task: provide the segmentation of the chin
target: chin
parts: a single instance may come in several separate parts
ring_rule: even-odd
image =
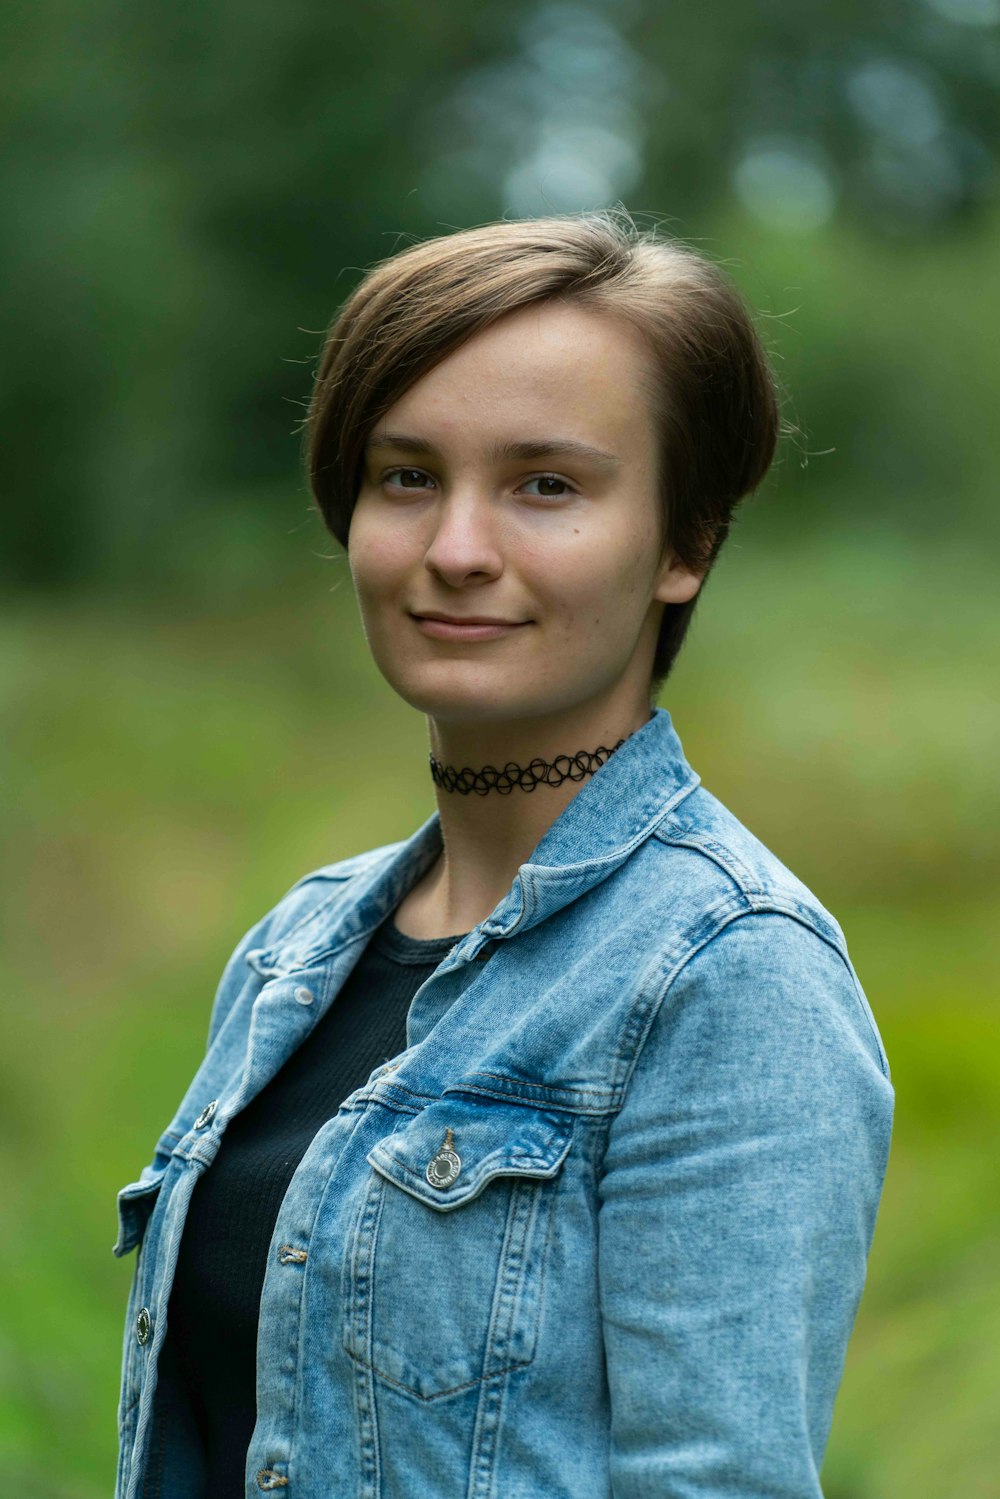
[[[541,689],[533,697],[525,695],[524,684],[503,683],[492,673],[475,668],[464,674],[465,681],[428,681],[425,673],[415,672],[386,678],[396,694],[416,710],[440,722],[469,723],[505,722],[516,718],[537,716],[549,710],[546,694]]]
[[[507,705],[498,694],[445,694],[438,692],[399,691],[399,695],[415,709],[438,722],[474,724],[508,721],[526,715],[523,704],[513,702]]]

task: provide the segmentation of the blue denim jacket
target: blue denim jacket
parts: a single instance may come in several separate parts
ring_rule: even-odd
[[[885,1050],[836,921],[808,889],[704,787],[686,760],[668,712],[660,708],[583,786],[541,839],[496,908],[452,948],[411,1002],[404,1052],[375,1070],[316,1135],[292,1179],[275,1224],[262,1292],[257,1357],[257,1418],[246,1464],[246,1495],[280,1488],[292,1499],[813,1499],[864,1277],[889,1150],[894,1097]],[[138,1180],[119,1191],[117,1256],[139,1247],[124,1331],[117,1498],[201,1499],[199,1452],[179,1413],[151,1452],[151,1415],[170,1288],[189,1199],[199,1175],[210,1168],[230,1119],[260,1091],[333,1002],[371,933],[435,859],[442,845],[436,811],[411,837],[307,873],[244,937],[226,966],[212,1008],[206,1056]]]

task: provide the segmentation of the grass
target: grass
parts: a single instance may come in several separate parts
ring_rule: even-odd
[[[290,568],[249,580],[239,599],[15,599],[0,626],[5,785],[4,1033],[0,1119],[8,1230],[0,1290],[6,1310],[0,1352],[0,1437],[8,1478],[33,1499],[105,1499],[112,1485],[122,1316],[133,1262],[113,1260],[116,1189],[137,1175],[201,1055],[212,992],[234,941],[307,869],[408,833],[433,809],[424,723],[374,673],[340,562],[332,589]],[[778,550],[750,526],[729,544],[663,701],[702,780],[812,887],[840,920],[888,1050],[898,1100],[893,1146],[868,1277],[841,1387],[823,1477],[828,1499],[946,1499],[1000,1495],[1000,1446],[993,1407],[1000,1380],[996,1151],[1000,1070],[995,1008],[999,710],[982,685],[995,679],[1000,638],[987,560],[877,532]]]

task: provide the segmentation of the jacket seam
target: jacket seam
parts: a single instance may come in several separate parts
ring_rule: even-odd
[[[729,846],[690,826],[674,823],[672,818],[667,818],[653,830],[653,837],[669,846],[684,846],[701,853],[723,871],[742,893],[762,895],[766,894],[750,869]]]
[[[286,930],[280,930],[280,923],[276,923],[279,928],[264,946],[271,947],[277,942],[283,943],[314,918],[337,898],[339,891],[333,891],[328,893],[324,892],[320,899]],[[291,887],[279,903],[277,911],[296,892],[305,888],[315,880],[321,879],[338,884],[348,884],[355,876],[357,872],[338,875],[321,876],[314,873],[305,875]]]
[[[473,1184],[489,1181],[497,1176],[523,1174],[511,1169],[514,1165],[521,1166],[525,1165],[547,1170],[552,1166],[552,1162],[545,1156],[515,1147],[499,1155],[499,1163],[495,1168],[480,1172],[473,1180]],[[398,1155],[390,1156],[392,1165],[414,1181],[423,1183],[425,1179],[423,1172],[410,1166]],[[556,1140],[564,1141],[564,1137],[555,1131],[544,1143],[546,1147]],[[377,1167],[384,1176],[389,1168],[385,1165]]]
[[[857,981],[839,944],[832,940],[799,912],[786,909],[776,901],[763,905],[753,905],[733,911],[701,940],[692,944],[670,972],[655,1002],[650,1006],[646,1019],[645,1031],[635,1051],[622,1088],[622,1108],[625,1103],[634,1073],[663,1004],[677,980],[691,961],[695,957],[728,927],[745,916],[774,914],[791,918],[810,931],[835,952],[851,978],[852,992],[875,1042],[880,1070],[883,1076],[888,1076],[883,1058],[883,1051],[864,1005],[860,1003]]]
[[[571,883],[580,878],[581,870],[585,873],[608,866],[612,872],[624,862],[652,836],[656,835],[663,823],[672,817],[677,806],[699,787],[699,779],[693,779],[675,788],[665,804],[661,791],[654,792],[636,815],[632,829],[615,847],[595,857],[563,866],[531,866],[545,870],[546,880],[554,885],[564,881]]]
[[[527,1083],[523,1086],[538,1088],[550,1093],[555,1092],[570,1093],[573,1097],[611,1099],[616,1096],[617,1090],[613,1089],[567,1088],[554,1089],[544,1084],[537,1084]],[[496,1080],[509,1083],[516,1080],[504,1075],[485,1070],[479,1070],[468,1076],[477,1077],[492,1078]],[[469,1090],[478,1092],[482,1090]]]
[[[315,903],[287,928],[282,928],[281,910],[295,893],[306,888],[315,881],[344,885],[349,884],[360,872],[377,862],[372,856],[375,851],[360,854],[350,856],[342,862],[363,861],[357,869],[336,873],[337,865],[327,866],[328,872],[322,869],[307,872],[288,889],[269,914],[272,920],[272,927],[266,939],[250,951],[276,949],[275,958],[285,956],[281,950],[290,938],[318,916],[338,898],[341,892],[337,890],[323,893]],[[243,956],[245,964],[253,969],[248,953]],[[389,849],[378,851],[384,854],[394,850],[398,845],[391,845]]]

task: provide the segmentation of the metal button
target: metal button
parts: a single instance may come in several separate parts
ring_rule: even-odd
[[[263,1490],[270,1490],[288,1485],[289,1481],[288,1476],[279,1474],[273,1468],[263,1468],[257,1471],[256,1477],[259,1488]]]
[[[218,1103],[218,1099],[213,1099],[202,1111],[194,1121],[194,1129],[201,1129],[205,1127],[213,1117],[216,1111]]]
[[[136,1334],[137,1340],[140,1345],[144,1345],[148,1340],[151,1332],[151,1320],[148,1308],[142,1307],[138,1313],[136,1320]]]
[[[461,1158],[454,1149],[453,1133],[450,1127],[446,1129],[444,1141],[438,1152],[430,1161],[425,1172],[426,1180],[434,1187],[444,1189],[452,1185],[457,1178],[461,1168]]]
[[[279,1262],[283,1264],[301,1263],[305,1263],[308,1257],[308,1253],[305,1249],[297,1248],[289,1244],[285,1244],[279,1249],[278,1256]]]
[[[300,986],[294,990],[294,997],[297,1002],[303,1005],[309,1005],[313,1003],[314,999],[313,993],[308,987]]]

